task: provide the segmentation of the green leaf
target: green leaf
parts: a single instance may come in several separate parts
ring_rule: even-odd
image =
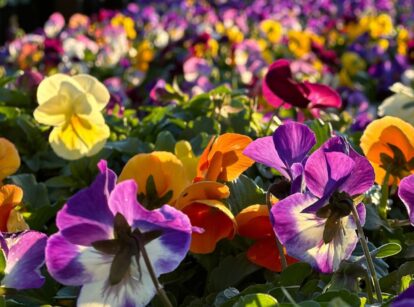
[[[308,125],[311,130],[315,133],[316,139],[316,143],[312,150],[313,151],[320,147],[321,145],[331,137],[332,132],[332,128],[330,123],[322,121],[321,119],[316,119],[311,121]]]
[[[0,249],[0,281],[2,280],[5,275],[4,270],[5,272],[6,264],[6,260],[5,255],[3,249]]]
[[[397,243],[387,243],[377,248],[370,252],[372,256],[376,257],[377,258],[384,258],[396,255],[397,254],[402,250],[402,247]]]
[[[232,286],[235,286],[246,277],[259,269],[259,267],[255,265],[248,261],[245,253],[242,253],[236,256],[228,256],[220,261],[219,265],[212,270],[209,277],[207,287],[210,292],[222,290]]]
[[[195,119],[192,124],[193,124],[191,129],[193,133],[193,135],[197,135],[203,132],[206,133],[214,135],[215,134],[219,134],[220,132],[220,125],[218,121],[210,117],[206,117],[204,114],[204,116],[200,116]]]
[[[231,210],[234,215],[238,214],[242,210],[250,205],[257,204],[266,204],[266,192],[262,189],[251,179],[244,175],[242,175],[237,179],[226,184],[229,186],[230,192],[230,197],[226,200],[229,205]]]
[[[133,155],[140,153],[144,153],[152,151],[152,147],[150,145],[143,142],[139,139],[135,137],[129,137],[129,138],[122,140],[113,142],[109,142],[108,141],[105,147],[123,153]]]
[[[352,293],[347,290],[341,290],[339,291],[329,291],[323,294],[322,294],[315,298],[315,301],[320,302],[325,302],[329,303],[333,301],[333,305],[331,306],[339,306],[335,304],[339,301],[336,300],[339,298],[346,304],[350,306],[360,306],[361,302],[360,303],[360,298],[355,294]]]
[[[249,294],[245,296],[240,297],[237,301],[233,306],[234,307],[273,307],[278,305],[278,301],[275,298],[268,294],[261,293],[257,293],[255,294]]]
[[[286,287],[290,286],[301,285],[306,278],[312,273],[312,269],[310,265],[307,263],[295,263],[295,264],[288,266],[281,274],[280,279],[280,283],[281,285]]]
[[[209,92],[208,94],[211,96],[224,95],[228,95],[232,94],[232,91],[225,85],[220,85],[222,86],[217,87]]]
[[[174,153],[174,152],[176,141],[173,135],[168,131],[161,131],[158,135],[155,144],[155,150],[158,151],[166,151]]]
[[[35,176],[31,174],[20,174],[16,175],[10,177],[12,182],[22,188],[24,192],[23,195],[23,202],[28,205],[33,209],[35,209],[46,206],[49,206],[50,204],[48,196],[48,192],[45,183],[37,183]]]

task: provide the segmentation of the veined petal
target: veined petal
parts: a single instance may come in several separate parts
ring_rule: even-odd
[[[99,80],[92,76],[84,74],[80,74],[72,77],[87,94],[93,96],[98,108],[98,110],[102,110],[107,104],[109,102],[110,96],[108,91],[104,84],[102,84]]]
[[[5,270],[5,276],[2,281],[2,285],[19,290],[33,288],[40,288],[43,284],[45,279],[40,273],[40,267],[43,265],[45,256],[44,254],[47,238],[46,234],[34,231],[26,231],[19,234],[13,234],[6,238],[7,244],[9,247],[7,258],[7,262]]]
[[[249,157],[257,162],[273,168],[280,172],[284,177],[289,178],[289,175],[286,169],[285,165],[280,158],[275,148],[274,142],[272,136],[268,136],[266,137],[258,138],[252,142],[247,146],[243,152],[243,154]]]
[[[35,110],[33,114],[35,119],[40,123],[45,125],[54,126],[59,126],[65,124],[69,120],[71,116],[73,111],[69,101],[66,97],[57,95],[44,102],[38,106]]]
[[[403,178],[400,183],[399,187],[398,194],[405,206],[407,210],[411,224],[414,226],[414,209],[413,211],[414,203],[414,175],[410,175],[410,176]]]

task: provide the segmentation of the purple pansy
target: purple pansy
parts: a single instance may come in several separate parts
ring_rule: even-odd
[[[51,275],[62,284],[78,286],[83,285],[77,304],[81,306],[94,303],[103,306],[146,306],[156,293],[145,263],[142,251],[144,246],[157,276],[174,270],[186,256],[190,244],[192,229],[189,219],[185,214],[167,205],[149,212],[136,201],[137,187],[135,181],[129,180],[116,184],[116,174],[107,168],[106,161],[101,161],[99,165],[100,173],[90,187],[82,190],[69,199],[66,205],[58,212],[56,221],[59,232],[51,236],[47,243],[46,252],[46,264]]]
[[[40,288],[44,283],[45,279],[40,273],[41,266],[43,266],[45,257],[44,253],[47,239],[45,234],[35,231],[29,231],[31,230],[18,233],[0,233],[0,246],[6,261],[6,266],[4,272],[5,276],[1,281],[1,285],[7,288],[13,288],[19,290],[35,288]]]
[[[410,222],[414,227],[414,209],[413,211],[414,203],[414,175],[410,175],[402,179],[399,186],[398,194],[405,206],[407,210],[409,217]]]
[[[313,267],[324,273],[329,273],[337,270],[341,261],[349,258],[357,243],[358,239],[355,231],[356,227],[354,219],[350,216],[355,197],[367,191],[374,184],[374,171],[366,158],[356,153],[345,140],[339,137],[333,137],[311,155],[306,162],[304,176],[306,185],[309,191],[303,194],[299,193],[294,194],[278,202],[271,210],[271,217],[275,234],[286,248],[289,255],[310,263]],[[356,208],[362,225],[365,221],[365,204],[359,203]]]
[[[243,153],[255,161],[276,169],[283,176],[291,182],[291,192],[301,192],[303,167],[304,163],[309,152],[316,143],[316,139],[312,130],[305,125],[294,122],[289,122],[278,127],[275,131],[272,136],[263,137],[255,140],[247,146]]]
[[[393,307],[410,307],[414,306],[414,285],[412,285],[404,291],[393,300],[390,306]]]

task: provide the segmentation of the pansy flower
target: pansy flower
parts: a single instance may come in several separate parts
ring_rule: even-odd
[[[16,232],[26,230],[28,229],[28,227],[20,213],[14,208],[21,203],[23,198],[23,192],[21,188],[14,185],[8,184],[0,187],[0,232]]]
[[[82,74],[71,77],[63,74],[56,74],[43,80],[38,87],[37,98],[39,105],[34,112],[34,118],[40,123],[54,127],[49,136],[49,141],[55,153],[62,158],[69,160],[74,160],[86,156],[92,156],[102,149],[110,133],[109,129],[101,112],[105,107],[109,100],[109,93],[105,86],[95,78],[91,76]]]
[[[234,133],[226,133],[216,138],[212,138],[200,157],[200,158],[197,168],[197,175],[194,181],[206,180],[213,181],[231,181],[235,179],[255,162],[243,154],[243,150],[253,141],[247,136]]]
[[[82,286],[78,301],[78,306],[146,306],[156,293],[145,258],[147,253],[156,276],[172,271],[178,266],[187,253],[190,243],[192,228],[187,216],[179,211],[167,205],[150,212],[137,202],[137,186],[133,179],[116,184],[116,174],[106,167],[106,161],[101,161],[99,165],[100,173],[90,187],[83,189],[69,199],[57,215],[56,222],[59,232],[49,238],[46,248],[46,262],[49,272],[56,280],[65,285]]]
[[[222,200],[230,196],[229,188],[225,185],[217,182],[209,181],[201,181],[193,184],[184,189],[177,201],[175,207],[180,210],[188,216],[192,225],[205,230],[201,233],[193,233],[192,235],[190,251],[194,253],[203,254],[210,253],[214,251],[217,243],[224,238],[231,239],[235,236],[237,228],[234,216],[228,207]]]
[[[357,243],[356,224],[351,214],[352,208],[359,195],[365,192],[373,185],[374,179],[373,170],[368,161],[353,150],[346,141],[338,136],[329,140],[309,157],[306,163],[304,173],[306,185],[309,191],[303,194],[299,193],[294,194],[278,202],[271,210],[271,216],[274,230],[279,240],[286,248],[289,255],[309,263],[315,268],[324,273],[329,273],[338,269],[341,261],[349,258]],[[360,202],[356,208],[362,225],[365,221],[365,206]]]
[[[8,140],[4,138],[0,138],[0,181],[1,181],[10,175],[14,173],[19,169],[21,161],[17,150],[14,144]]]
[[[289,108],[292,106],[304,109],[309,109],[314,116],[318,115],[320,109],[329,108],[341,108],[341,99],[337,92],[328,86],[321,84],[306,82],[298,82],[294,80],[290,66],[290,61],[283,59],[274,62],[269,68],[267,73],[264,78],[262,85],[263,94],[268,103],[275,107],[281,107]]]
[[[397,117],[411,124],[414,124],[414,90],[410,87],[406,86],[401,83],[395,83],[389,88],[394,94],[384,100],[378,108],[378,116],[385,116],[387,115]]]
[[[302,188],[302,176],[304,163],[311,149],[316,143],[316,139],[314,134],[310,128],[302,124],[294,122],[290,122],[282,125],[277,128],[272,136],[263,137],[255,140],[247,146],[243,153],[247,156],[258,162],[275,169],[284,177],[291,182],[291,186],[290,190],[293,192],[299,192]]]
[[[154,208],[166,203],[173,205],[180,194],[191,182],[187,169],[177,156],[169,152],[156,151],[151,153],[138,154],[132,157],[125,165],[119,177],[119,181],[123,181],[129,179],[133,179],[139,186],[140,200],[143,204]]]
[[[401,293],[396,297],[393,299],[390,305],[392,307],[410,307],[414,305],[414,285],[410,285],[406,290]]]
[[[364,153],[374,168],[375,174],[375,182],[381,185],[383,184],[387,171],[389,174],[388,185],[398,184],[401,179],[413,173],[414,173],[414,127],[408,123],[396,117],[387,116],[370,123],[365,130],[361,138],[360,145]]]
[[[35,288],[40,288],[44,283],[45,279],[40,273],[40,268],[43,266],[45,257],[45,249],[47,238],[45,234],[35,231],[25,231],[18,233],[0,233],[0,244],[2,255],[6,263],[4,271],[4,276],[0,283],[4,288],[11,288],[19,290]]]
[[[414,226],[414,175],[410,175],[402,179],[399,186],[398,193],[398,194],[400,198],[404,204],[407,210],[411,224],[412,225]]]
[[[270,221],[269,212],[267,205],[254,204],[244,209],[236,216],[238,231],[240,236],[255,240],[253,244],[247,251],[247,257],[252,263],[276,272],[280,272],[282,268],[279,252],[276,242],[276,238]],[[286,256],[288,264],[292,264],[298,261],[297,260],[287,255]]]

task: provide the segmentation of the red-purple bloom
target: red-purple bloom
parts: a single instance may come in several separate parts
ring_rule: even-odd
[[[310,128],[302,124],[294,122],[289,122],[278,127],[275,131],[273,135],[257,139],[248,145],[244,151],[243,154],[258,162],[275,169],[283,176],[291,182],[291,192],[301,192],[303,167],[304,163],[309,152],[316,143],[316,139],[314,134]]]
[[[301,108],[308,108],[314,116],[318,116],[320,109],[331,108],[341,108],[341,99],[337,92],[328,86],[309,82],[296,82],[293,78],[289,60],[282,59],[274,62],[270,67],[263,81],[262,86],[263,94],[269,104],[275,107],[283,106],[286,108],[293,106]]]
[[[410,222],[414,227],[414,175],[410,175],[402,179],[399,186],[398,194],[400,198],[404,204],[407,210],[409,217]]]
[[[150,212],[136,201],[137,189],[136,181],[128,180],[116,184],[116,174],[107,168],[106,161],[101,161],[99,165],[100,173],[90,187],[83,189],[72,197],[57,215],[56,222],[59,232],[51,236],[47,243],[46,252],[46,264],[51,275],[62,284],[78,286],[83,285],[78,300],[80,306],[92,304],[103,306],[146,306],[156,292],[143,256],[144,248],[148,254],[156,276],[169,272],[175,269],[186,255],[190,245],[192,228],[188,217],[181,212],[167,205]]]
[[[41,266],[43,266],[45,257],[44,254],[47,238],[45,234],[35,231],[23,231],[25,232],[10,234],[12,233],[0,233],[0,246],[6,261],[6,266],[4,272],[5,276],[1,281],[1,285],[7,288],[13,288],[19,290],[35,288],[40,288],[44,283],[45,279],[40,273]]]
[[[346,141],[338,137],[333,137],[311,155],[306,162],[304,175],[306,184],[309,191],[303,194],[297,193],[285,198],[272,207],[271,214],[274,230],[279,240],[286,248],[289,255],[309,263],[315,268],[324,273],[329,273],[338,269],[341,261],[349,258],[357,243],[356,225],[354,219],[350,215],[355,197],[367,191],[374,184],[374,172],[367,159],[355,152]],[[360,202],[356,208],[362,225],[365,221],[365,206]]]

